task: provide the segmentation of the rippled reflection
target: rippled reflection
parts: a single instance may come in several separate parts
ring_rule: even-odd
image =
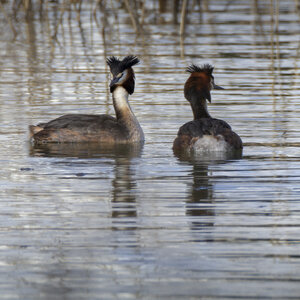
[[[186,204],[186,215],[191,216],[192,224],[192,229],[197,230],[207,226],[214,226],[213,215],[214,217],[213,203],[214,199],[213,194],[213,186],[211,182],[210,182],[208,164],[194,163],[192,172],[193,182],[190,188],[190,192]]]
[[[123,145],[107,146],[94,143],[60,143],[62,144],[54,143],[52,144],[30,145],[30,155],[37,157],[74,157],[82,159],[100,158],[104,157],[114,159],[114,178],[112,181],[112,197],[111,201],[112,217],[112,225],[113,229],[135,229],[136,218],[137,216],[135,196],[136,192],[136,179],[132,165],[135,159],[141,156],[143,148],[143,143],[141,143],[130,145]],[[78,173],[77,176],[85,177],[85,173]]]
[[[186,202],[186,215],[191,217],[191,229],[196,230],[206,229],[205,227],[214,225],[214,208],[215,204],[214,189],[214,185],[211,179],[214,176],[212,171],[210,171],[210,166],[214,166],[223,165],[242,158],[242,152],[237,153],[228,153],[227,155],[223,153],[205,153],[200,156],[188,153],[176,153],[179,160],[192,166],[191,176],[193,181],[189,185],[189,191]]]
[[[86,158],[86,159],[90,158],[105,157],[117,159],[118,158],[126,158],[129,160],[135,157],[139,157],[142,152],[144,144],[143,143],[129,144],[113,145],[115,146],[106,145],[95,143],[47,143],[43,144],[29,144],[29,151],[31,156],[40,157],[69,157]]]

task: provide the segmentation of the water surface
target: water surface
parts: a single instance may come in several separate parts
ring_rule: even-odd
[[[22,7],[17,11],[15,20],[10,3],[4,3],[3,7],[11,19],[16,35],[2,13],[0,19],[3,30],[0,40],[0,163],[0,243],[1,291],[4,299],[234,299],[299,299],[300,291],[299,229],[300,221],[300,168],[299,149],[300,143],[299,14],[293,1],[225,1],[207,1],[207,3],[189,10],[183,38],[179,36],[179,25],[174,23],[172,12],[160,12],[157,5],[147,0],[142,30],[136,33],[126,8],[113,1],[91,14],[96,4],[86,1],[78,15],[74,6],[63,9],[54,2],[48,2],[42,17],[36,12],[38,4],[34,2],[33,15],[27,18]],[[122,56],[136,53],[142,60],[136,68],[136,90],[130,102],[145,132],[146,141],[144,146],[111,151],[83,145],[60,145],[33,147],[28,141],[28,125],[48,120],[67,113],[114,113],[108,88],[110,78],[105,60],[108,55]],[[191,110],[183,95],[183,85],[188,75],[184,72],[189,63],[212,63],[215,67],[215,82],[226,90],[212,92],[211,116],[226,120],[243,140],[245,145],[242,159],[197,159],[174,156],[172,143],[180,126],[192,118]]]

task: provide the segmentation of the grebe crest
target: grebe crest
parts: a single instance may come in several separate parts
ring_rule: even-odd
[[[213,73],[214,67],[209,64],[205,64],[201,66],[191,64],[186,70],[190,75],[184,86],[184,96],[189,102],[193,111],[194,119],[193,121],[187,123],[180,127],[177,137],[174,141],[173,146],[174,152],[186,151],[198,153],[221,152],[226,152],[241,151],[242,147],[242,142],[240,138],[236,133],[232,131],[230,126],[225,121],[212,118],[209,113],[207,107],[207,101],[211,103],[211,90],[216,89],[221,90],[223,88],[215,84]]]
[[[120,60],[114,56],[108,58],[107,60],[107,64],[109,65],[111,73],[113,77],[113,78],[110,84],[110,92],[113,93],[115,89],[119,86],[123,86],[129,94],[133,94],[135,85],[135,76],[132,67],[133,66],[139,63],[139,59],[135,56],[131,55],[126,57],[122,60]]]

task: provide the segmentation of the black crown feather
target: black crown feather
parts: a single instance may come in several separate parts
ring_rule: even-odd
[[[106,60],[107,63],[110,68],[111,72],[114,77],[121,73],[125,70],[139,63],[139,59],[135,56],[134,55],[130,55],[128,56],[127,56],[122,60],[119,59],[114,56],[110,57]]]
[[[186,72],[192,73],[195,72],[202,72],[206,73],[210,75],[212,75],[212,74],[214,67],[212,65],[208,64],[203,64],[202,66],[198,66],[194,64],[191,64],[186,70]]]

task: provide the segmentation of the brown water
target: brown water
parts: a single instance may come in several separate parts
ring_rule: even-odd
[[[37,12],[27,20],[21,6],[14,20],[10,1],[3,4],[17,36],[1,10],[0,65],[0,163],[0,241],[1,299],[300,299],[300,141],[299,14],[293,1],[283,1],[204,1],[201,14],[197,6],[189,13],[184,38],[179,37],[179,25],[174,25],[172,13],[161,13],[152,1],[146,1],[143,30],[136,34],[127,11],[114,1],[106,1],[102,12],[97,9],[95,18],[91,12],[95,3],[85,2],[78,18],[75,8],[56,10],[56,3],[46,1],[47,9],[42,19]],[[80,145],[33,147],[28,142],[28,125],[49,120],[67,113],[114,113],[108,88],[109,76],[105,58],[110,55],[123,56],[134,53],[140,57],[142,63],[136,67],[136,90],[130,102],[145,132],[146,144],[140,149],[120,148],[113,152]],[[226,89],[212,92],[213,102],[208,108],[213,116],[226,120],[245,142],[243,158],[235,160],[187,160],[174,157],[172,143],[180,126],[192,118],[191,110],[183,95],[183,85],[188,75],[183,71],[191,62],[215,64],[215,82]]]

